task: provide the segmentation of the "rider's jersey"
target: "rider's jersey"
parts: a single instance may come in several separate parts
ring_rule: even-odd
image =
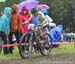
[[[53,21],[53,19],[48,15],[45,16],[47,22],[50,23],[54,22]]]
[[[46,15],[44,15],[40,10],[38,13],[38,17],[37,17],[40,22],[41,25],[42,23],[42,26],[45,26],[52,22],[53,22],[53,20],[50,16]]]
[[[35,29],[35,25],[33,24],[29,24],[28,26],[28,30],[34,30]]]
[[[38,19],[40,24],[44,25],[44,22],[46,25],[47,22],[45,20],[45,16],[40,10],[38,13],[37,19]]]

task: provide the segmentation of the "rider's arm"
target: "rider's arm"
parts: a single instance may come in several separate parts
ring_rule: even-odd
[[[48,25],[48,23],[44,17],[44,19],[42,23],[41,22],[42,26],[44,26]]]
[[[26,24],[30,22],[31,18],[27,19],[24,23],[23,21],[22,24]]]
[[[30,17],[28,20],[27,19],[25,23],[29,23],[31,19]]]

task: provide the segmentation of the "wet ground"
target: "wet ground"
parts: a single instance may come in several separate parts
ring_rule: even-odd
[[[0,60],[0,64],[75,64],[75,53],[63,53],[65,54],[60,54],[47,56],[43,56],[39,55],[32,57],[31,57],[27,59],[21,59],[20,57],[20,59],[6,60]]]

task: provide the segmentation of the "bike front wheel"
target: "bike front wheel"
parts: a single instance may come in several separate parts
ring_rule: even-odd
[[[31,41],[30,37],[31,38],[30,34],[28,33],[27,33],[23,35],[22,36],[19,43],[19,53],[22,58],[25,59],[31,56],[31,52],[32,48],[31,50],[32,46],[30,43]]]
[[[52,41],[52,39],[50,35],[49,34],[45,34],[42,39],[40,36],[39,41],[39,46],[40,52],[43,56],[48,55],[49,55],[52,49],[52,44],[53,46]]]

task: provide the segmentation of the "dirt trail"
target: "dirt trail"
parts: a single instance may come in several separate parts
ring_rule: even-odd
[[[41,55],[33,57],[26,59],[20,59],[8,60],[4,60],[0,62],[0,64],[75,64],[75,53],[63,53],[65,54],[60,54],[47,56],[39,56]]]

